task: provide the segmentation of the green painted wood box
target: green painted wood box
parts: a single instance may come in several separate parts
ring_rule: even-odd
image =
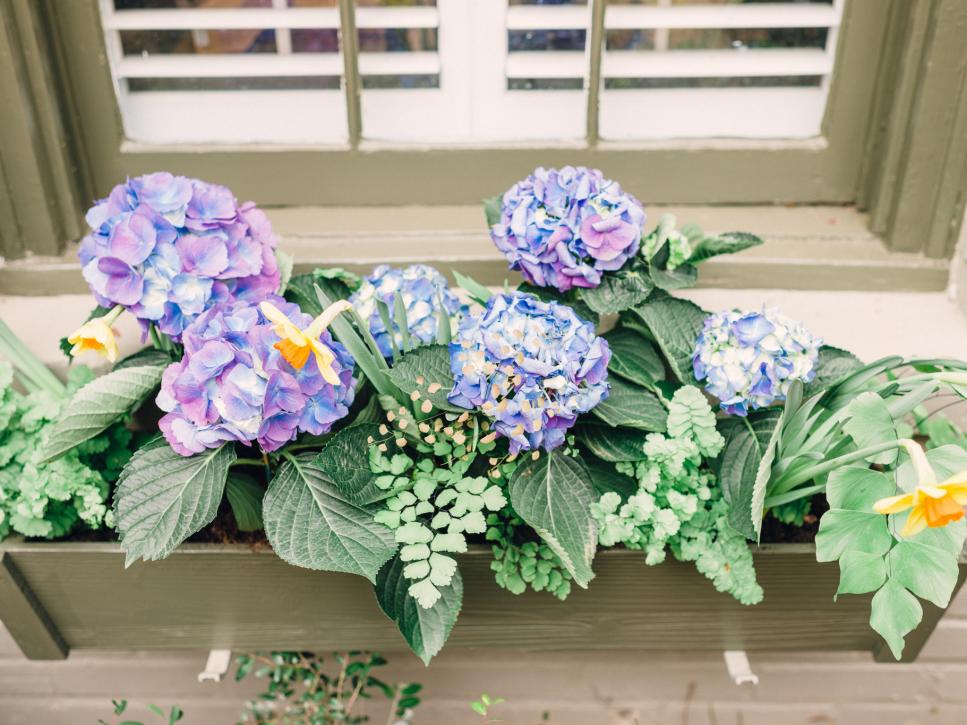
[[[394,624],[381,614],[368,581],[353,575],[310,571],[285,564],[269,548],[254,549],[246,545],[189,544],[181,546],[165,561],[136,564],[126,571],[120,546],[109,543],[31,543],[13,539],[0,544],[0,619],[30,659],[63,659],[72,648],[92,650],[206,648],[335,650],[344,649],[398,650],[405,646]],[[833,603],[839,573],[837,565],[816,563],[812,544],[763,545],[755,551],[756,567],[766,595],[763,603],[749,608],[718,592],[690,565],[672,561],[648,568],[639,552],[612,550],[599,552],[595,564],[597,576],[588,590],[575,589],[564,603],[544,593],[509,594],[494,584],[488,549],[476,548],[461,558],[465,587],[464,609],[446,647],[518,649],[536,651],[611,649],[696,651],[833,650],[871,651],[878,660],[893,661],[885,645],[869,626],[869,596],[845,596]],[[943,611],[925,602],[923,624],[908,639],[904,661],[914,660],[941,617]],[[967,559],[961,565],[961,584],[967,572]]]

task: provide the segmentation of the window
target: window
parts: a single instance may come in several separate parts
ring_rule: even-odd
[[[749,3],[672,0],[610,0],[603,18],[600,104],[588,105],[593,63],[589,40],[595,29],[588,0],[356,0],[353,16],[357,32],[348,47],[336,0],[101,0],[101,15],[116,93],[127,138],[144,143],[273,144],[345,143],[349,138],[350,75],[358,67],[362,138],[380,141],[448,143],[584,139],[590,113],[596,113],[602,139],[632,140],[692,137],[806,138],[820,134],[841,13],[841,4],[828,1]]]

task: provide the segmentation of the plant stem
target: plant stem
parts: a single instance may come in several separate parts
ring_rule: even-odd
[[[775,484],[775,488],[785,491],[790,490],[801,484],[842,466],[892,449],[899,448],[901,444],[896,439],[858,450],[833,459],[828,460],[802,470],[789,479],[780,479]]]

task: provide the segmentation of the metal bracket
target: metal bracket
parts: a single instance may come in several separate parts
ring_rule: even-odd
[[[198,682],[203,682],[207,681],[220,682],[223,676],[227,673],[231,660],[231,650],[210,650],[204,671],[198,674]]]
[[[744,650],[734,650],[732,651],[724,651],[724,657],[727,670],[730,677],[736,685],[749,684],[756,685],[760,682],[758,676],[752,672],[748,658]]]

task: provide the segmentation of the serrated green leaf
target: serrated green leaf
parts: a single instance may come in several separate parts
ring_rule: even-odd
[[[330,300],[348,299],[352,292],[347,284],[337,277],[332,278],[310,273],[293,276],[289,281],[284,296],[289,301],[298,304],[302,312],[316,318],[324,309],[315,292],[315,287],[319,286]]]
[[[575,429],[577,440],[595,456],[605,461],[612,462],[633,462],[645,459],[644,448],[646,434],[638,430],[623,428],[615,428],[609,425],[588,419],[582,419]]]
[[[889,564],[891,581],[896,581],[916,595],[942,608],[947,608],[958,579],[959,572],[958,557],[940,548],[924,543],[914,538],[899,541],[889,553],[887,557]]]
[[[238,530],[246,532],[256,531],[263,529],[262,518],[262,502],[265,492],[264,487],[252,478],[237,471],[230,471],[225,488],[225,495],[230,505]]]
[[[427,665],[436,654],[442,649],[456,622],[462,605],[463,585],[459,569],[455,572],[449,585],[438,588],[441,594],[440,599],[429,610],[422,607],[407,593],[412,581],[402,576],[406,564],[396,555],[380,571],[375,583],[377,601],[382,611],[395,622],[412,650]]]
[[[450,403],[447,398],[454,385],[454,380],[451,372],[449,349],[441,345],[432,345],[418,348],[404,354],[386,374],[397,387],[408,395],[418,391],[421,399],[429,400],[436,409],[451,412],[464,412],[465,409]],[[434,388],[433,392],[429,391],[430,386]]]
[[[501,194],[486,198],[483,201],[485,216],[488,228],[499,223],[501,218],[502,198],[502,193]]]
[[[877,513],[836,509],[831,509],[824,514],[820,520],[820,528],[816,538],[816,561],[825,562],[837,560],[847,551],[859,551],[875,555],[883,555],[890,550],[894,540],[887,524],[887,517]]]
[[[593,487],[598,497],[610,492],[618,493],[624,500],[637,493],[639,488],[637,480],[616,470],[614,464],[594,457],[586,457],[584,461]]]
[[[840,582],[835,596],[842,594],[861,594],[876,591],[886,582],[887,576],[886,559],[881,555],[858,551],[850,550],[844,552],[839,560],[840,570]]]
[[[876,392],[868,391],[860,395],[850,404],[848,413],[849,417],[843,427],[845,432],[852,438],[857,447],[861,449],[897,440],[895,423],[884,400]],[[898,449],[892,449],[866,458],[868,462],[883,465],[892,465],[897,461]]]
[[[200,530],[214,519],[221,501],[230,465],[237,459],[234,446],[229,444],[189,457],[182,456],[173,450],[164,439],[159,437],[148,443],[134,454],[121,473],[115,495],[114,507],[122,549],[126,552],[126,567],[139,559],[154,560],[165,558],[190,535]]]
[[[508,487],[512,506],[518,514],[548,545],[559,557],[578,585],[586,588],[594,574],[591,567],[597,544],[597,526],[590,513],[590,505],[597,497],[586,466],[580,459],[566,455],[559,451],[542,453],[537,460],[529,459],[519,466],[509,481]]]
[[[718,460],[719,476],[724,497],[730,506],[729,523],[737,531],[752,540],[757,537],[757,530],[752,519],[753,496],[760,467],[781,418],[781,412],[775,408],[754,412],[746,418],[729,418],[720,426],[725,440],[723,451]]]
[[[838,468],[829,475],[826,488],[827,499],[831,508],[873,513],[873,504],[878,500],[895,495],[897,486],[889,476],[869,468],[854,465]]]
[[[761,530],[763,518],[765,513],[764,506],[766,495],[782,427],[782,413],[778,422],[775,426],[767,442],[756,470],[753,486],[750,510],[750,514],[757,542],[761,537]]]
[[[315,459],[315,465],[322,469],[328,478],[336,484],[347,500],[356,505],[365,506],[387,497],[386,491],[376,485],[377,476],[369,468],[368,450],[370,437],[379,442],[391,437],[380,435],[378,424],[361,424],[342,429],[329,440]]]
[[[609,345],[612,355],[608,368],[610,373],[614,373],[632,382],[647,387],[665,378],[665,368],[661,356],[653,344],[637,331],[624,327],[607,332],[604,336]]]
[[[813,380],[805,386],[805,396],[809,397],[836,384],[848,376],[863,367],[863,362],[850,352],[839,348],[824,345],[820,347],[817,364],[815,368],[816,374]]]
[[[166,367],[175,361],[168,352],[151,347],[148,347],[138,351],[118,361],[112,368],[114,371],[132,367],[149,366],[157,366]]]
[[[904,637],[918,627],[922,617],[922,608],[918,600],[900,584],[890,579],[874,596],[872,600],[870,623],[873,629],[883,637],[897,661],[901,658],[904,646]]]
[[[62,417],[53,426],[40,452],[40,462],[47,462],[62,455],[77,445],[98,435],[121,418],[137,409],[159,384],[166,365],[144,365],[113,371],[94,380],[76,392],[64,410]]]
[[[620,426],[655,432],[665,431],[667,416],[667,411],[657,396],[649,390],[613,377],[609,382],[610,389],[608,398],[596,405],[591,412],[606,423],[616,427]]]
[[[737,253],[745,249],[763,244],[763,239],[753,234],[745,232],[726,232],[718,235],[704,237],[694,248],[688,261],[692,264],[696,264],[718,255]]]
[[[653,289],[653,284],[644,274],[635,270],[627,270],[603,274],[600,286],[592,288],[582,288],[579,294],[580,298],[587,304],[590,309],[599,314],[612,314],[624,311],[642,303],[647,299]]]
[[[263,502],[263,516],[266,534],[276,553],[289,563],[311,569],[359,574],[374,582],[381,566],[392,557],[397,548],[393,532],[388,528],[375,522],[373,508],[360,506],[350,501],[338,486],[316,462],[314,454],[303,454],[298,456],[288,456],[275,473]]]
[[[690,301],[663,295],[653,297],[647,302],[634,308],[634,312],[647,326],[669,364],[671,371],[680,382],[687,384],[696,384],[692,368],[692,358],[698,337],[708,313]]]

